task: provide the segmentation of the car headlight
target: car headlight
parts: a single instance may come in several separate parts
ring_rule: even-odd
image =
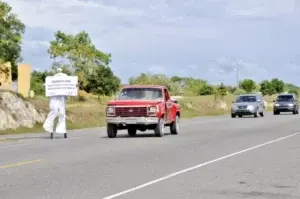
[[[273,105],[275,106],[279,106],[279,104],[277,103],[275,104]]]
[[[233,104],[232,104],[231,108],[233,109],[237,109],[237,105]]]
[[[113,107],[107,107],[107,115],[110,115],[114,114],[115,110],[115,108]]]
[[[156,106],[152,106],[150,107],[149,107],[148,111],[151,113],[157,112],[157,107]]]
[[[290,107],[294,106],[294,104],[289,104]]]
[[[255,109],[255,106],[251,105],[247,105],[249,106],[247,108],[251,110]]]

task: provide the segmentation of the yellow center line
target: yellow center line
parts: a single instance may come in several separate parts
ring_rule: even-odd
[[[35,163],[43,161],[43,159],[37,159],[39,160],[26,161],[13,164],[6,165],[0,166],[0,169],[8,168],[12,167],[21,166],[27,164]]]

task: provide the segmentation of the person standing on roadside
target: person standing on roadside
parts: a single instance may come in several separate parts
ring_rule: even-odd
[[[52,96],[51,98],[50,96],[50,101],[49,105],[50,111],[43,125],[43,127],[45,131],[50,133],[50,138],[53,139],[53,133],[64,134],[64,138],[67,138],[66,121],[66,104],[67,96]],[[57,73],[53,76],[68,76],[67,74],[63,73],[61,68],[57,68]],[[54,130],[54,121],[57,116],[58,118],[58,123],[57,123],[55,131]]]

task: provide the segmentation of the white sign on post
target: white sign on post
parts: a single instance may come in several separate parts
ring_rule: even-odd
[[[47,76],[45,82],[45,87],[46,97],[57,96],[61,95],[66,96],[77,96],[78,94],[78,86],[77,88],[78,82],[78,76]]]

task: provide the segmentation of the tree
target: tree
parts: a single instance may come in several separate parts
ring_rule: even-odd
[[[219,95],[223,96],[227,95],[227,90],[226,86],[222,83],[221,84],[218,88],[218,91]]]
[[[210,85],[206,84],[202,86],[199,91],[199,95],[212,95],[214,92],[214,88]]]
[[[260,85],[261,89],[260,87],[260,91],[264,96],[267,95],[272,95],[276,93],[276,91],[271,82],[267,80],[265,80],[261,82]]]
[[[68,74],[66,75],[70,75],[74,74],[74,72],[71,67],[67,64],[63,64],[59,62],[54,62],[52,63],[51,72],[50,70],[51,75],[54,75],[59,67],[60,68],[61,68],[63,73]]]
[[[96,67],[95,72],[88,76],[87,80],[89,83],[86,88],[86,91],[89,92],[100,95],[105,95],[109,96],[114,94],[115,92],[119,90],[121,80],[113,74],[113,73],[110,67],[105,66],[101,66],[97,68]]]
[[[233,86],[227,86],[227,89],[229,93],[234,94],[236,92],[238,88]]]
[[[175,82],[179,82],[182,81],[183,78],[178,76],[173,76],[172,78],[171,76],[171,81]]]
[[[273,78],[271,81],[271,83],[276,93],[282,93],[284,90],[285,85],[283,81],[278,79],[279,78]]]
[[[30,89],[34,91],[35,95],[44,95],[45,93],[45,85],[44,87],[45,80],[48,75],[51,75],[51,73],[47,71],[44,72],[34,71],[31,74],[31,85]]]
[[[12,70],[12,80],[16,80],[18,76],[17,63],[18,62],[22,60],[21,53],[21,51],[22,37],[25,31],[25,26],[21,21],[15,14],[11,13],[12,7],[11,7],[6,3],[2,1],[0,1],[0,58],[1,62],[11,62]]]
[[[96,48],[91,39],[87,33],[83,31],[75,35],[67,34],[60,31],[55,33],[55,39],[50,42],[50,46],[47,52],[50,54],[50,58],[57,62],[57,57],[68,61],[68,63],[63,65],[66,70],[79,77],[79,88],[83,90],[89,90],[93,92],[101,92],[98,94],[110,93],[115,90],[104,90],[111,87],[100,83],[95,83],[96,75],[98,75],[98,81],[101,81],[109,83],[114,82],[119,82],[117,77],[112,73],[111,69],[108,70],[108,66],[111,61],[111,54],[102,52]],[[105,77],[98,72],[101,71],[110,76]],[[113,78],[108,82],[107,78]],[[99,86],[103,86],[100,89]]]
[[[299,96],[299,94],[298,89],[292,89],[288,91],[288,93],[293,94],[297,95],[295,96]]]
[[[131,85],[135,84],[144,85],[161,85],[165,86],[169,89],[171,93],[175,95],[179,93],[180,93],[180,87],[177,82],[174,82],[164,74],[153,74],[141,73],[139,76],[135,77],[130,77],[129,80],[129,84]]]
[[[256,83],[252,80],[250,79],[246,79],[240,82],[240,88],[241,88],[247,92],[248,93],[253,92],[251,91],[255,90],[256,86]]]

